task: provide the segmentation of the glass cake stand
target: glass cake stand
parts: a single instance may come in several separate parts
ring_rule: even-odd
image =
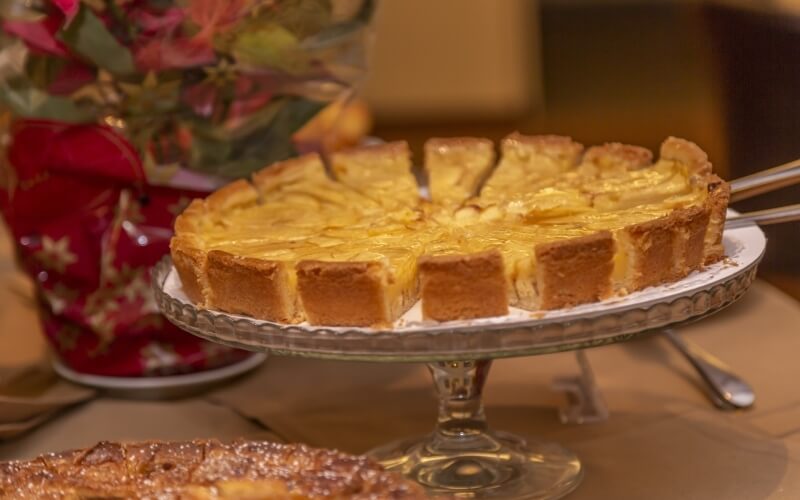
[[[649,288],[622,298],[539,314],[515,310],[505,317],[443,323],[423,322],[418,304],[389,330],[280,324],[198,308],[187,299],[168,257],[155,268],[153,283],[157,301],[164,315],[178,326],[194,334],[213,341],[250,350],[327,359],[384,362],[425,362],[430,369],[439,398],[439,413],[434,432],[426,436],[388,444],[370,453],[388,469],[397,471],[425,486],[432,493],[464,498],[558,498],[575,489],[584,473],[576,456],[559,445],[493,431],[487,425],[482,402],[482,391],[493,359],[544,354],[615,343],[652,330],[698,320],[734,303],[751,285],[767,241],[755,225],[725,232],[726,260],[673,284]]]

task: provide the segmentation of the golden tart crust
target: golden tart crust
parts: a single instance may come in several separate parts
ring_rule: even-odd
[[[419,261],[420,292],[424,317],[435,320],[444,321],[454,318],[465,319],[506,315],[508,311],[508,300],[503,257],[497,249],[467,255],[456,254],[435,256],[423,256]]]
[[[421,499],[427,497],[419,486],[383,469],[371,460],[329,450],[259,441],[236,441],[228,444],[210,439],[179,442],[149,442],[127,443],[102,442],[91,448],[44,455],[29,461],[0,462],[0,497],[8,500],[59,499],[140,499],[209,500],[213,499],[240,500],[299,500],[316,498],[353,499],[393,498],[402,499]]]
[[[498,165],[491,141],[479,138],[432,139],[426,144],[425,167],[432,189],[430,201],[419,197],[407,143],[398,142],[341,152],[332,157],[330,172],[317,155],[308,155],[264,168],[249,181],[238,180],[202,200],[195,200],[177,219],[170,251],[188,298],[201,306],[277,322],[325,325],[389,326],[420,298],[424,318],[440,321],[505,315],[510,305],[530,310],[558,309],[601,300],[681,278],[723,257],[722,236],[730,186],[712,173],[706,154],[692,142],[671,137],[663,142],[658,160],[645,148],[615,143],[585,148],[570,138],[559,136],[526,136],[516,133],[503,140]]]

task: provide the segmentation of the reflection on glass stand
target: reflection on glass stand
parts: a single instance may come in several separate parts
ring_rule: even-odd
[[[556,444],[529,440],[510,434],[490,431],[486,421],[482,400],[482,392],[491,364],[489,360],[470,361],[445,361],[428,364],[439,398],[439,414],[434,433],[421,438],[398,441],[373,450],[370,454],[388,469],[397,471],[427,487],[434,494],[455,494],[462,498],[558,498],[573,490],[581,481],[582,471],[580,463],[574,454]]]
[[[608,419],[609,413],[606,403],[598,387],[586,354],[584,350],[575,350],[575,356],[581,373],[577,376],[559,377],[554,380],[553,385],[554,389],[565,393],[567,400],[567,405],[559,410],[559,416],[562,423],[580,424],[601,422]]]

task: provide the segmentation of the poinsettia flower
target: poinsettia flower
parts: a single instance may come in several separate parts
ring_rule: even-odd
[[[215,34],[227,31],[234,27],[239,20],[244,11],[250,5],[250,0],[229,0],[225,1],[213,0],[189,0],[187,11],[188,16],[194,23],[200,27],[200,31],[193,38],[197,40],[210,41]]]
[[[79,10],[80,4],[80,0],[52,0],[52,2],[64,15],[66,19],[66,25],[69,25],[73,19],[77,14]]]
[[[33,51],[60,57],[69,57],[68,47],[55,37],[62,24],[62,20],[55,17],[48,17],[38,21],[30,21],[6,20],[2,22],[2,28],[7,34],[16,36],[25,42],[28,47]]]
[[[216,56],[212,48],[207,44],[193,39],[179,38],[168,39],[154,38],[135,50],[134,57],[137,67],[144,72],[196,67],[214,63]]]
[[[185,13],[183,9],[175,7],[171,7],[162,11],[154,12],[148,9],[136,9],[131,11],[129,15],[135,22],[135,23],[143,32],[150,33],[157,33],[172,32],[181,25],[185,18]]]

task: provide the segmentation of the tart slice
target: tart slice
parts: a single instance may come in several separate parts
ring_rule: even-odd
[[[497,316],[502,316],[508,313],[507,283],[505,278],[503,257],[498,250],[488,250],[480,253],[427,256],[420,259],[420,290],[424,318],[441,321]]]
[[[591,199],[577,187],[564,181],[565,176],[573,172],[580,161],[584,146],[567,137],[547,135],[543,136],[527,136],[516,133],[504,139],[502,143],[502,157],[499,164],[482,188],[478,203],[482,208],[501,207],[501,212],[512,219],[530,223],[544,218],[561,216],[586,211],[591,205]]]
[[[459,206],[466,200],[476,195],[479,187],[495,164],[494,144],[486,139],[462,137],[446,139],[436,138],[428,140],[425,145],[425,170],[427,174],[431,199],[434,203],[445,206]]]
[[[297,265],[297,286],[306,319],[313,324],[336,325],[367,325],[388,327],[416,302],[417,289],[416,260],[417,256],[412,252],[401,249],[378,249],[372,251],[357,252],[353,255],[333,255],[338,260],[302,260]]]
[[[483,203],[507,202],[517,195],[528,193],[542,182],[549,183],[559,176],[575,168],[579,163],[584,147],[568,137],[548,135],[544,136],[527,136],[516,133],[505,138],[501,144],[502,157],[497,167],[481,190],[480,197]]]
[[[404,142],[393,142],[334,153],[331,158],[331,169],[337,180],[367,197],[376,201],[389,210],[405,207],[416,207],[419,202],[419,190],[413,174],[408,144]]]

